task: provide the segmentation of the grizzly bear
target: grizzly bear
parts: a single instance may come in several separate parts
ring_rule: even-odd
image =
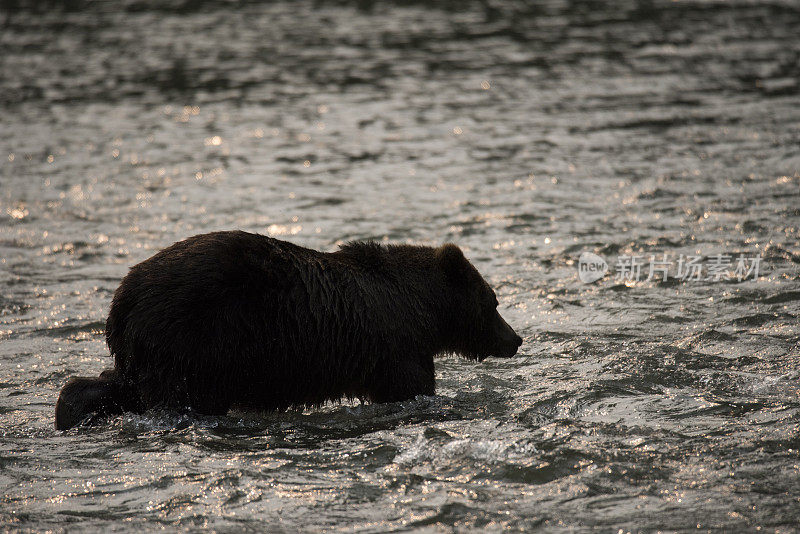
[[[231,408],[271,410],[313,406],[345,397],[383,403],[435,393],[434,355],[454,352],[479,361],[489,356],[512,357],[523,341],[498,313],[496,295],[455,244],[433,247],[353,242],[327,254],[261,235],[236,230],[195,236],[174,244],[131,268],[115,293],[106,325],[106,340],[115,364],[96,378],[73,378],[64,386],[56,405],[55,428],[65,430],[96,416],[142,411],[159,406],[190,409],[200,414],[224,414]]]

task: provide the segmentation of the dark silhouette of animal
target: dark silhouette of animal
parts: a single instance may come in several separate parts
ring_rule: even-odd
[[[96,378],[73,378],[64,386],[56,405],[55,428],[67,429],[96,416],[143,411],[156,406],[187,408],[201,414],[224,414],[232,407],[260,410],[283,410],[292,406],[313,406],[345,397],[381,402],[392,402],[435,393],[434,355],[451,352],[481,361],[488,356],[512,357],[523,341],[498,313],[496,295],[455,244],[433,247],[355,242],[327,254],[261,235],[236,230],[198,235],[176,243],[130,269],[115,293],[106,325],[106,340],[116,365]]]

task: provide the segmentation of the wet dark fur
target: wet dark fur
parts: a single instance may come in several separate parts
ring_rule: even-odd
[[[491,355],[512,356],[522,341],[497,313],[494,293],[456,246],[426,247],[353,242],[332,253],[322,253],[256,234],[233,231],[200,235],[178,242],[132,268],[116,291],[106,325],[106,339],[116,365],[98,378],[73,378],[63,389],[56,407],[56,428],[68,429],[91,416],[143,410],[156,406],[187,407],[204,414],[225,414],[231,406],[264,410],[280,410],[292,406],[316,405],[345,396],[380,402],[398,401],[434,392],[434,355],[453,351],[479,360]]]

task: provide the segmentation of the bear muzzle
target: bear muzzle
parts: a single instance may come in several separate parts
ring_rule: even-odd
[[[496,341],[494,350],[492,352],[493,356],[506,358],[513,357],[517,352],[523,341],[522,339],[504,319],[497,312],[494,324],[494,337]]]

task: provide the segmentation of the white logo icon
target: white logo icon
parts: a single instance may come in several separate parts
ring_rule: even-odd
[[[590,252],[584,252],[579,256],[578,270],[578,274],[581,281],[586,284],[594,282],[602,278],[608,270],[608,263],[600,256]]]

